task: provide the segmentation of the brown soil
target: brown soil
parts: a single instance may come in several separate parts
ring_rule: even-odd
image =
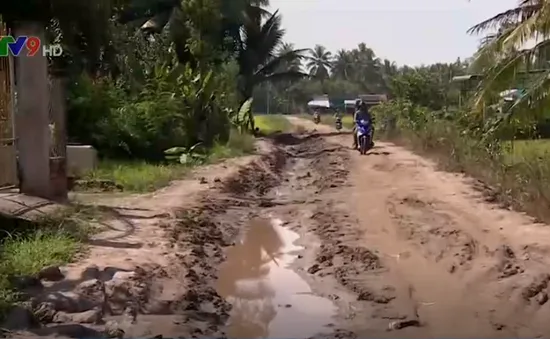
[[[536,224],[527,216],[489,204],[470,179],[460,175],[437,171],[432,163],[392,144],[379,142],[365,157],[349,149],[350,135],[333,133],[331,128],[292,118],[293,123],[317,132],[298,135],[281,135],[271,142],[259,141],[260,155],[238,159],[201,169],[193,179],[175,183],[168,188],[151,195],[113,199],[107,206],[113,217],[107,225],[108,229],[91,241],[89,254],[85,259],[63,268],[64,280],[43,283],[44,287],[30,292],[35,297],[16,311],[16,315],[27,319],[25,331],[17,332],[16,336],[57,335],[72,337],[224,337],[226,332],[232,337],[268,337],[277,331],[272,327],[275,315],[287,313],[286,322],[298,317],[291,310],[300,307],[299,301],[277,306],[270,304],[270,316],[255,321],[255,331],[228,331],[228,324],[248,320],[235,316],[237,302],[219,296],[236,287],[217,284],[218,275],[222,284],[247,266],[260,268],[271,260],[277,264],[283,240],[272,242],[277,233],[266,226],[250,226],[251,220],[279,219],[287,230],[298,233],[301,249],[289,266],[311,288],[313,295],[330,300],[335,306],[332,323],[312,330],[311,336],[316,338],[395,337],[491,337],[546,337],[550,312],[548,301],[550,230],[546,225]],[[241,262],[223,266],[226,255],[239,257]],[[236,242],[248,231],[248,244]],[[262,305],[258,308],[250,314],[263,314]],[[246,251],[250,251],[250,262],[246,261]],[[262,259],[262,251],[267,252],[267,260]]]

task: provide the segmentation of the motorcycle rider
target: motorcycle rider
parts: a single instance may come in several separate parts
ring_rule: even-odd
[[[337,109],[336,109],[334,114],[335,122],[335,126],[338,131],[340,131],[342,127],[342,113]]]
[[[337,109],[336,108],[334,115],[335,120],[337,121],[341,121],[342,119],[342,113]]]
[[[317,124],[317,122],[320,122],[320,113],[318,109],[317,108],[314,112],[313,118],[314,116],[314,120]]]
[[[371,127],[371,131],[373,131],[373,120],[366,103],[359,99],[356,102],[356,111],[354,115],[353,141],[353,149],[357,149],[358,145],[357,134],[357,125],[360,120],[365,120],[369,123]]]

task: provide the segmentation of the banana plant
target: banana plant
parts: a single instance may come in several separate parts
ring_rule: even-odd
[[[232,124],[242,133],[253,130],[254,128],[254,124],[252,112],[252,108],[253,98],[249,98],[242,104],[237,114],[233,114],[231,120]]]
[[[184,165],[195,165],[204,163],[207,159],[207,155],[203,153],[198,152],[198,148],[201,144],[200,142],[188,148],[184,147],[173,147],[164,151],[165,159],[169,161],[178,162]]]

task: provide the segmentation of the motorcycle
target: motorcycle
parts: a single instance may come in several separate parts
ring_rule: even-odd
[[[335,127],[338,132],[342,129],[342,119],[341,117],[337,117],[335,123]]]
[[[370,125],[370,123],[365,120],[360,120],[357,125],[357,138],[359,149],[361,155],[365,155],[373,146],[372,137],[372,128]]]
[[[319,124],[321,120],[320,115],[319,113],[315,113],[313,119],[315,124]]]

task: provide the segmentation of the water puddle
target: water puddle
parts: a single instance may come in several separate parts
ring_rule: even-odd
[[[322,332],[327,324],[331,323],[336,308],[330,300],[313,295],[310,287],[301,277],[288,267],[296,258],[296,251],[302,248],[293,244],[299,238],[298,234],[282,227],[279,220],[255,219],[250,222],[248,231],[240,243],[229,249],[227,260],[220,268],[217,290],[233,307],[228,326],[227,335],[231,338],[306,338]]]

